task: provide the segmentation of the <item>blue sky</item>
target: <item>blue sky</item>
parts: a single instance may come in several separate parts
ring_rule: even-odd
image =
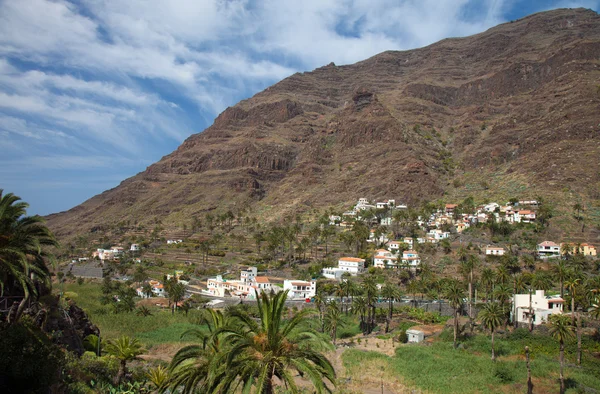
[[[0,188],[20,196],[31,205],[29,213],[47,214],[68,209],[136,174],[175,149],[185,138],[206,128],[222,110],[298,71],[308,71],[333,61],[337,64],[353,63],[389,49],[409,49],[424,46],[444,38],[470,35],[538,11],[564,7],[582,7],[600,10],[600,0],[562,1],[506,0],[302,0],[94,0],[78,1],[56,0],[0,0]]]

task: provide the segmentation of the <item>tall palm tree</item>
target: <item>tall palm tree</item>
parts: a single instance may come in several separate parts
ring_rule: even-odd
[[[367,310],[366,333],[371,333],[375,326],[375,311],[378,291],[375,279],[371,274],[364,279],[363,284],[363,288],[367,305]]]
[[[366,321],[365,317],[367,313],[367,303],[366,298],[362,296],[357,296],[359,297],[354,298],[352,304],[352,311],[354,315],[358,315],[360,319],[360,324],[359,324],[361,331],[366,332]]]
[[[173,306],[172,313],[174,313],[177,308],[179,302],[183,300],[186,290],[184,284],[180,283],[175,280],[167,291],[169,299],[173,302]]]
[[[293,393],[298,390],[290,369],[295,370],[310,379],[317,393],[331,392],[324,379],[335,385],[335,372],[330,362],[317,350],[325,344],[316,332],[300,327],[300,323],[304,321],[309,310],[304,310],[293,316],[290,320],[284,321],[283,314],[288,292],[284,291],[276,294],[263,293],[257,297],[257,305],[260,323],[242,311],[232,311],[232,317],[238,321],[235,326],[221,330],[230,346],[224,359],[226,368],[222,376],[214,387],[212,392],[233,392],[239,389],[247,393],[251,392],[270,394],[274,393],[273,376],[282,381]]]
[[[228,327],[231,323],[231,319],[220,311],[207,308],[197,322],[198,328],[189,329],[180,336],[184,338],[195,338],[198,343],[181,348],[174,356],[169,367],[169,387],[173,389],[182,388],[184,394],[198,392],[207,392],[216,379],[219,373],[223,373],[223,365],[219,363],[219,355],[223,348],[223,342],[220,337],[220,331]],[[199,326],[206,326],[208,330],[200,329]]]
[[[314,302],[319,314],[319,320],[321,327],[321,332],[324,332],[324,312],[323,310],[326,303],[325,297],[322,290],[321,291],[317,291],[314,298],[313,297]]]
[[[332,341],[335,346],[336,343],[338,326],[339,327],[343,326],[342,316],[341,313],[340,308],[335,300],[332,300],[327,306],[326,312],[324,318],[324,325],[327,331],[329,331]]]
[[[115,385],[118,386],[121,382],[127,371],[126,365],[128,361],[131,361],[137,359],[139,355],[143,354],[144,350],[140,342],[135,338],[131,338],[124,335],[114,341],[109,341],[105,348],[106,352],[119,360],[119,369],[114,381]]]
[[[450,280],[446,288],[444,296],[448,301],[454,310],[454,337],[453,344],[456,349],[457,344],[457,340],[459,324],[459,312],[463,305],[465,296],[465,292],[463,286],[459,281],[455,280]]]
[[[511,299],[513,295],[511,290],[509,286],[505,284],[501,284],[495,287],[494,294],[494,298],[498,301],[505,313],[504,329],[506,330],[509,321],[511,308],[510,307]]]
[[[564,283],[569,293],[571,300],[572,325],[576,326],[577,346],[577,364],[580,365],[581,363],[581,343],[580,318],[579,314],[575,311],[575,300],[577,295],[577,291],[580,285],[581,280],[578,278],[574,278]]]
[[[554,274],[555,279],[558,279],[560,283],[560,295],[564,300],[564,281],[568,279],[569,273],[569,269],[566,261],[561,259],[551,268]]]
[[[38,295],[37,283],[49,283],[50,274],[46,264],[46,260],[52,260],[53,256],[46,251],[44,247],[59,245],[40,216],[26,216],[27,203],[20,201],[20,198],[10,193],[3,195],[4,190],[0,189],[0,295],[7,293],[14,295],[22,295],[23,297],[17,308],[9,314],[9,324],[18,321],[30,299]]]
[[[491,357],[492,361],[495,361],[494,337],[495,331],[502,323],[505,313],[503,309],[499,303],[493,302],[495,303],[488,303],[484,305],[482,310],[480,313],[480,317],[483,325],[491,331]]]
[[[494,271],[490,268],[484,268],[481,272],[481,283],[485,290],[485,293],[486,301],[489,301],[490,294],[492,293],[492,289],[495,282],[495,275]]]
[[[570,324],[568,316],[561,314],[554,314],[549,317],[550,329],[549,331],[552,337],[553,337],[559,341],[560,350],[560,394],[565,394],[565,386],[563,368],[564,370],[564,342],[573,337],[573,326]]]
[[[393,302],[398,299],[399,299],[401,295],[398,287],[393,285],[387,282],[381,289],[381,295],[383,298],[388,300],[388,312],[386,322],[385,333],[388,333],[389,329],[389,325],[391,321],[393,312]]]

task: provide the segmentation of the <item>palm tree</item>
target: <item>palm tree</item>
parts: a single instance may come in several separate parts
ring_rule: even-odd
[[[295,381],[289,370],[293,369],[310,379],[317,393],[332,392],[323,380],[325,379],[335,386],[335,372],[330,362],[317,350],[325,344],[316,332],[300,327],[310,310],[303,310],[286,322],[282,319],[288,292],[284,291],[274,294],[262,293],[257,299],[257,305],[260,322],[257,322],[247,314],[241,311],[232,311],[232,315],[237,321],[236,326],[220,330],[231,346],[224,357],[226,369],[212,391],[217,392],[233,392],[241,388],[246,392],[250,392],[254,386],[256,393],[273,394],[273,380],[275,376],[294,392],[298,390]]]
[[[118,372],[115,378],[114,382],[117,387],[120,384],[127,371],[126,366],[127,362],[138,358],[144,351],[140,342],[135,338],[131,338],[124,335],[116,340],[108,342],[105,349],[108,354],[118,359],[120,363]]]
[[[52,260],[53,256],[43,249],[48,246],[58,247],[58,243],[40,216],[26,216],[27,203],[20,202],[20,198],[11,193],[4,195],[0,188],[0,295],[4,295],[6,290],[10,295],[23,295],[22,301],[9,314],[9,324],[18,321],[30,299],[38,296],[37,283],[49,283],[50,274],[44,260]]]
[[[169,367],[169,387],[174,390],[179,387],[183,387],[183,393],[207,392],[218,373],[223,373],[223,367],[218,356],[223,347],[220,337],[220,330],[227,328],[231,324],[231,320],[219,310],[207,309],[197,322],[198,327],[206,325],[207,329],[193,328],[183,333],[181,337],[195,338],[199,343],[183,347],[174,356]]]
[[[326,303],[325,298],[323,294],[323,291],[317,291],[314,298],[313,299],[316,307],[317,307],[319,315],[319,319],[321,326],[321,332],[324,332],[324,316],[323,307],[324,307]]]
[[[172,311],[173,315],[174,313],[177,308],[178,303],[183,300],[186,291],[185,286],[181,283],[173,283],[168,292],[169,299],[173,302],[173,307]]]
[[[459,324],[459,312],[463,305],[465,294],[464,288],[460,282],[456,280],[450,280],[445,290],[445,297],[448,301],[454,310],[454,338],[453,342],[455,349],[457,346],[457,339]]]
[[[563,370],[564,368],[564,342],[573,337],[573,326],[570,324],[568,316],[561,314],[554,314],[549,317],[550,329],[549,331],[552,337],[558,340],[560,345],[560,394],[565,394],[565,386]]]
[[[493,302],[495,303],[488,303],[484,305],[480,315],[483,325],[491,331],[491,348],[492,353],[491,357],[492,361],[495,361],[494,337],[495,329],[499,327],[502,323],[503,318],[505,314],[504,310],[499,303]]]
[[[490,294],[492,293],[492,289],[495,282],[495,275],[494,271],[490,268],[484,268],[481,273],[481,283],[482,285],[485,289],[485,295],[486,301],[489,301]]]
[[[467,259],[461,263],[461,268],[465,277],[468,281],[468,298],[469,314],[469,318],[471,322],[471,327],[473,326],[472,321],[473,317],[472,312],[473,292],[474,270],[479,264],[479,260],[476,256],[472,255],[468,255]]]
[[[581,343],[580,320],[580,316],[576,313],[575,306],[576,293],[581,281],[579,278],[574,278],[564,283],[569,293],[571,300],[572,325],[576,326],[577,342],[577,364],[580,365],[581,363]]]
[[[387,282],[381,289],[381,295],[383,298],[388,300],[388,305],[389,307],[386,322],[385,333],[389,333],[389,325],[391,321],[393,312],[393,302],[401,297],[400,292],[397,286],[395,286]]]
[[[325,329],[329,331],[332,341],[335,346],[336,343],[337,333],[337,329],[343,325],[341,313],[340,308],[335,300],[333,300],[327,305],[327,309],[324,318],[324,323]]]
[[[564,281],[569,277],[569,271],[567,263],[562,259],[557,262],[557,264],[552,266],[552,270],[554,273],[555,278],[559,280],[560,284],[560,295],[564,300]]]
[[[505,313],[504,329],[506,330],[509,321],[510,313],[510,305],[512,297],[512,292],[509,286],[505,284],[500,284],[495,288],[494,293],[494,297],[500,304]]]
[[[375,279],[373,276],[370,275],[364,278],[363,287],[366,301],[367,305],[367,316],[366,329],[365,333],[371,333],[375,326],[374,322],[375,320],[375,310],[377,298],[378,291]]]
[[[367,303],[366,298],[362,296],[357,296],[359,297],[354,298],[352,302],[352,311],[354,315],[358,315],[360,318],[360,324],[359,324],[361,331],[366,332],[366,321],[365,317],[367,313]]]

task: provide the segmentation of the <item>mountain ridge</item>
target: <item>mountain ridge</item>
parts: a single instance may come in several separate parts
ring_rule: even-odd
[[[422,48],[404,51],[387,51],[351,65],[330,64],[305,73],[297,73],[223,111],[205,131],[189,136],[176,150],[133,177],[66,212],[48,215],[48,225],[61,237],[67,237],[118,221],[145,223],[160,217],[168,223],[178,223],[213,210],[247,207],[262,213],[266,220],[274,220],[289,213],[352,203],[357,197],[394,198],[410,204],[433,199],[456,198],[470,193],[469,184],[509,180],[518,184],[513,193],[555,195],[563,183],[568,184],[573,194],[595,208],[600,197],[599,135],[598,108],[600,104],[600,17],[594,11],[561,9],[531,15],[517,21],[505,23],[470,37],[446,39]]]

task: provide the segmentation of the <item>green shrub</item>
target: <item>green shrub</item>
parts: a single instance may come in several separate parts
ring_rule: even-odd
[[[408,337],[406,333],[406,330],[401,330],[396,337],[396,341],[402,343],[407,343],[408,341]]]
[[[494,369],[494,375],[500,382],[504,384],[512,382],[515,379],[514,374],[514,368],[502,362],[496,362]]]

